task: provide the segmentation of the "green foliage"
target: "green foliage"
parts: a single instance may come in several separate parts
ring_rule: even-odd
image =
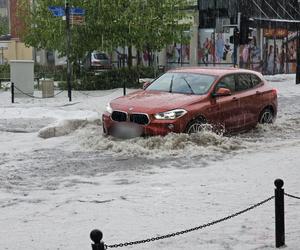
[[[34,76],[40,78],[40,79],[45,78],[50,78],[56,81],[62,81],[66,79],[67,71],[66,73],[66,68],[62,67],[54,66],[44,66],[39,64],[35,64],[34,67]],[[8,64],[3,64],[5,65],[0,65],[0,78],[10,78],[10,65]]]
[[[9,30],[8,17],[0,16],[0,35],[5,35],[9,33]]]
[[[141,88],[143,84],[139,83],[139,78],[154,78],[161,72],[156,72],[153,67],[133,67],[131,68],[123,68],[106,71],[97,74],[93,73],[85,73],[79,82],[77,79],[72,82],[72,88],[75,90],[101,90],[117,88],[122,88],[125,83],[126,88]],[[65,90],[67,89],[67,82],[59,82],[59,88]]]
[[[86,1],[78,0],[71,0],[72,6],[81,7],[86,10],[85,25],[72,27],[72,49],[71,53],[73,62],[77,59],[83,57],[86,52],[97,50],[111,51],[118,47],[133,46],[140,50],[158,51],[167,45],[180,41],[182,31],[189,29],[191,22],[181,22],[187,15],[186,11],[182,11],[188,4],[189,0],[100,0],[90,0]],[[61,17],[53,17],[51,13],[48,9],[48,6],[64,6],[64,0],[35,0],[35,5],[29,11],[31,15],[19,13],[27,24],[27,30],[23,37],[26,44],[38,48],[59,51],[61,55],[66,55],[65,22]],[[28,9],[28,0],[19,0],[21,9]]]
[[[54,80],[55,81],[62,81],[66,80],[67,72],[66,68],[61,66],[46,66],[38,64],[35,64],[34,67],[34,72],[35,76],[41,78],[39,79],[46,78],[50,78]]]
[[[0,78],[9,78],[10,76],[10,68],[9,64],[2,64],[4,65],[0,65]]]

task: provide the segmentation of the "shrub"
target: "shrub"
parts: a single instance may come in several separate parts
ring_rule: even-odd
[[[0,78],[10,78],[10,65],[8,64],[2,64],[4,65],[0,65]]]
[[[130,68],[126,68],[114,69],[97,73],[98,72],[84,72],[81,77],[80,81],[76,80],[72,80],[72,89],[77,90],[103,90],[117,88],[122,88],[124,84],[128,88],[141,88],[143,84],[139,83],[139,78],[155,78],[157,74],[162,72],[156,72],[153,67],[134,67]],[[66,82],[60,82],[58,86],[62,89],[67,89],[67,85]]]
[[[55,81],[64,81],[66,80],[67,72],[66,67],[60,66],[48,66],[37,64],[35,64],[34,67],[34,73],[36,77],[43,78],[50,78],[54,80]]]

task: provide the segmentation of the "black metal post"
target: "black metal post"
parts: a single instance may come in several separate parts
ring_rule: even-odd
[[[289,72],[289,57],[288,42],[288,36],[287,34],[286,40],[285,53],[285,57],[286,67],[285,74],[288,74]]]
[[[215,36],[216,28],[215,26],[213,34],[213,38],[211,39],[213,39],[212,43],[213,49],[213,56],[212,54],[213,58],[213,66],[215,66],[216,62],[215,58],[216,60],[215,54],[216,56],[216,49],[215,45],[216,47],[215,40]],[[216,21],[216,16],[215,19]]]
[[[126,93],[126,84],[124,80],[123,82],[123,94],[125,97]]]
[[[103,234],[100,230],[96,229],[95,229],[91,231],[90,236],[91,240],[95,243],[90,245],[92,246],[92,250],[105,250],[106,248],[106,247],[103,241],[102,242]]]
[[[12,81],[11,86],[11,100],[13,104],[14,102],[14,84]]]
[[[276,179],[274,183],[276,187],[275,192],[275,231],[276,249],[285,245],[285,231],[284,212],[284,189],[282,188],[284,184],[283,180],[279,179]]]
[[[70,9],[69,4],[67,1],[65,6],[66,22],[66,26],[67,44],[67,77],[68,95],[70,103],[72,100],[72,95],[71,78],[71,67],[70,58],[71,42],[71,38],[70,21]]]
[[[182,57],[183,54],[182,53],[183,48],[182,44],[183,34],[182,35],[183,31],[181,31],[180,38],[180,56],[179,54],[180,58],[180,66],[182,67],[183,64]]]
[[[296,84],[300,84],[300,34],[299,25],[297,25],[297,49],[296,56],[297,54],[296,65],[297,63],[296,68]]]
[[[234,43],[233,52],[233,62],[235,69],[237,66],[237,52],[238,48],[239,36],[239,31],[237,27],[235,27],[233,33],[233,45]]]
[[[276,72],[277,62],[276,64],[277,58],[277,49],[276,38],[275,33],[273,37],[274,47],[274,52],[273,50],[274,57],[273,66],[273,70],[272,74],[274,75],[278,72]]]

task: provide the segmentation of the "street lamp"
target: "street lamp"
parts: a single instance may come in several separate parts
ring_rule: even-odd
[[[72,90],[71,85],[71,68],[70,57],[71,43],[71,39],[70,20],[70,10],[69,1],[67,0],[65,0],[65,7],[66,23],[66,27],[67,45],[67,52],[66,50],[67,58],[67,80],[68,94],[69,100],[71,103],[72,99],[71,90]]]
[[[300,36],[299,23],[297,23],[297,52],[296,69],[296,84],[300,84]],[[298,0],[298,8],[300,11],[300,0]],[[298,19],[300,19],[300,15],[298,15]]]

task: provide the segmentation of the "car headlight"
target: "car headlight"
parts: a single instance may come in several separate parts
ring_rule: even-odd
[[[113,111],[113,110],[110,105],[110,104],[109,102],[106,106],[106,110],[110,115]]]
[[[181,117],[187,113],[187,111],[183,109],[177,109],[173,110],[165,112],[158,113],[154,115],[155,118],[161,120],[173,120]]]

